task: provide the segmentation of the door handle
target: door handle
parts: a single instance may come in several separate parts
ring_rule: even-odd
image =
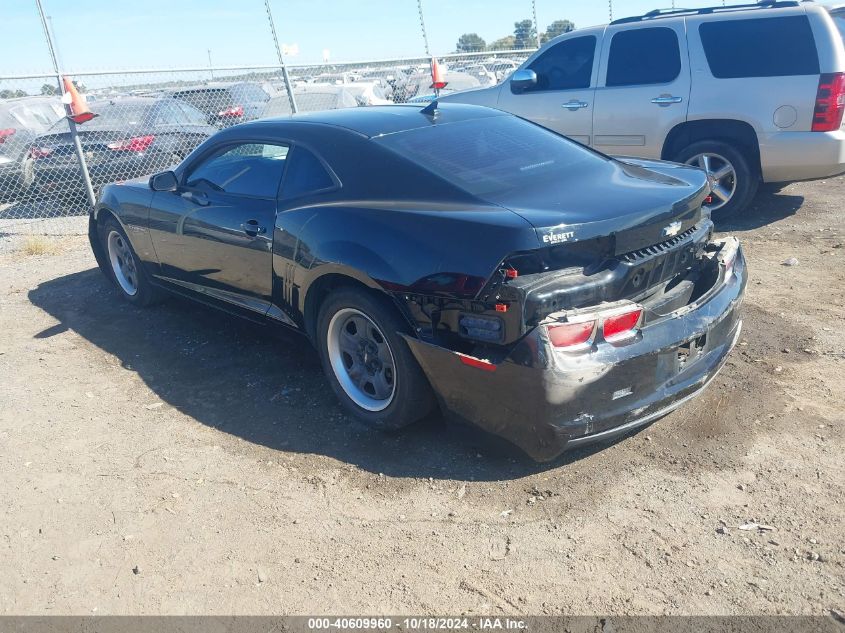
[[[572,100],[568,102],[563,104],[562,103],[562,107],[567,109],[571,111],[575,111],[579,109],[588,107],[589,104],[587,102],[578,100]]]
[[[248,235],[253,236],[266,233],[266,229],[264,226],[260,226],[257,220],[251,219],[241,225],[242,230]]]
[[[651,103],[656,104],[662,106],[666,106],[672,104],[680,103],[683,101],[682,97],[676,96],[666,95],[662,95],[651,99]]]
[[[209,201],[206,195],[200,192],[187,191],[180,194],[182,198],[201,206],[209,206]]]

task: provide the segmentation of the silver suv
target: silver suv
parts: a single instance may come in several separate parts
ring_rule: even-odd
[[[765,1],[758,4],[687,10],[654,11],[644,15],[567,33],[544,45],[501,85],[450,95],[442,100],[485,105],[514,113],[612,155],[664,159],[697,165],[706,170],[711,182],[710,210],[728,214],[741,210],[752,200],[759,183],[825,178],[845,172],[845,129],[842,122],[845,106],[845,48],[840,30],[842,14],[808,2]]]

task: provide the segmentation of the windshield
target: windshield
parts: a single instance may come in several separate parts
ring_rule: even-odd
[[[383,136],[374,140],[451,183],[476,196],[502,196],[518,191],[524,191],[556,182],[573,170],[603,163],[609,159],[538,126],[513,116],[497,116],[425,127]]]

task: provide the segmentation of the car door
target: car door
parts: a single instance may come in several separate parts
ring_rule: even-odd
[[[686,120],[690,93],[690,76],[684,22],[676,20],[666,25],[648,26],[626,24],[612,25],[606,30],[602,50],[598,86],[595,92],[595,107],[593,115],[594,146],[602,152],[613,155],[630,155],[648,158],[660,158],[664,141],[671,128]]]
[[[266,312],[272,295],[272,243],[279,187],[289,146],[279,143],[251,141],[224,145],[186,166],[176,191],[155,192],[150,211],[150,232],[161,266],[161,276],[175,284],[260,313]]]
[[[514,90],[508,81],[500,89],[497,107],[565,135],[583,144],[590,144],[591,138],[598,38],[593,34],[564,39],[543,51],[524,68],[535,71],[538,83],[520,92]]]

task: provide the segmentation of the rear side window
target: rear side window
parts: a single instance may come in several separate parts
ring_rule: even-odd
[[[715,78],[738,78],[810,75],[819,74],[819,61],[809,21],[806,16],[786,16],[761,19],[731,20],[706,22],[699,25],[699,33],[711,72]]]
[[[663,27],[634,29],[618,32],[612,37],[607,70],[606,86],[626,86],[670,83],[679,76],[681,68],[680,49],[676,32],[672,29]]]
[[[186,180],[186,186],[206,191],[212,191],[269,198],[276,197],[287,157],[288,147],[284,145],[257,143],[237,145],[221,151],[207,158],[191,171]]]
[[[504,115],[465,120],[445,125],[435,125],[382,136],[374,141],[473,195],[492,200],[517,193],[524,196],[526,192],[539,190],[568,177],[576,181],[585,174],[606,163],[609,159],[568,140],[546,129],[514,116]]]
[[[530,87],[523,92],[551,90],[584,89],[590,87],[596,44],[596,36],[583,36],[566,40],[555,45],[535,59],[527,68],[537,73],[537,84]]]
[[[287,198],[293,198],[333,187],[335,183],[319,159],[309,151],[301,147],[296,147],[291,154],[282,189],[282,197]]]
[[[838,10],[831,13],[832,16],[840,34],[845,42],[845,10]]]

